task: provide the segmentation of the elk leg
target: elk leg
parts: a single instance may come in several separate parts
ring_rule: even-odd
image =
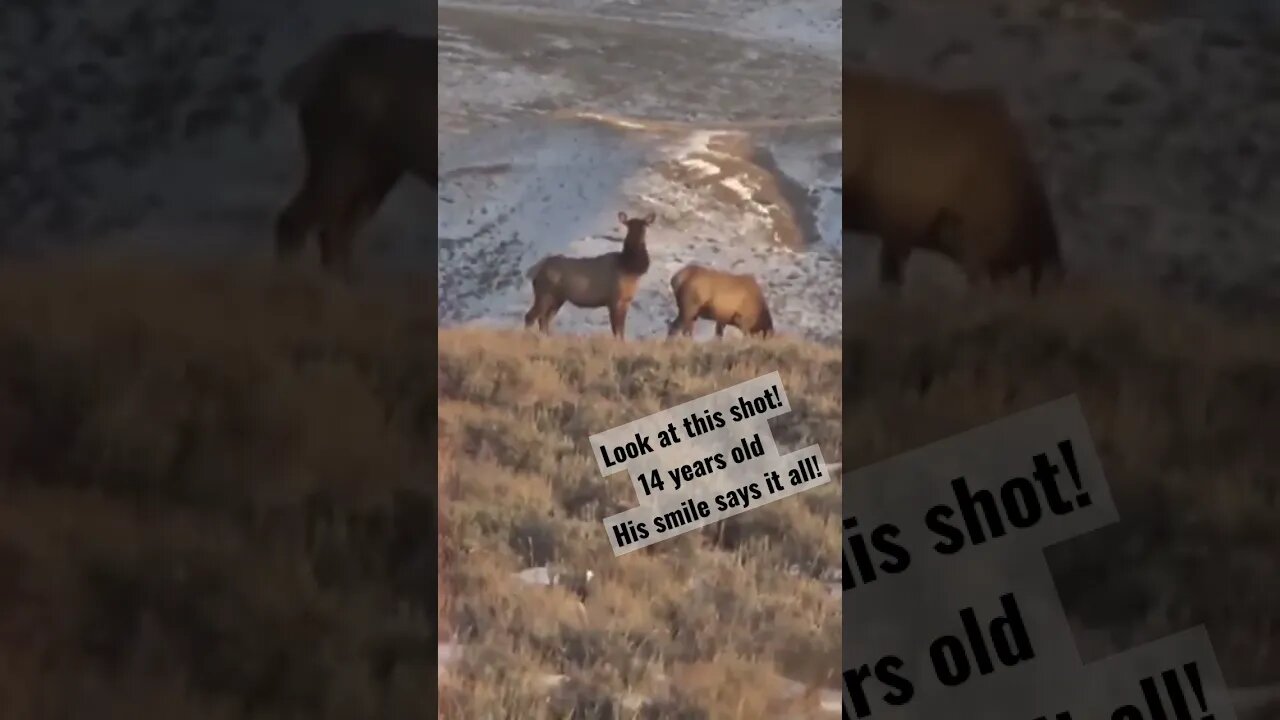
[[[879,277],[882,286],[893,290],[901,288],[903,281],[904,268],[910,254],[910,246],[905,243],[884,240],[881,245],[879,269]]]
[[[669,327],[668,337],[673,336],[678,333],[687,336],[691,336],[693,325],[698,316],[698,311],[688,309],[684,307],[679,307],[677,315],[672,321]]]
[[[328,271],[339,275],[346,283],[352,280],[350,261],[350,244],[356,228],[355,218],[350,210],[342,213],[322,230],[319,236],[322,267]],[[355,200],[349,202],[348,208],[352,208],[357,204]]]
[[[620,340],[624,339],[625,331],[625,318],[627,310],[627,305],[623,303],[617,303],[609,307],[611,329],[614,336]]]
[[[559,313],[559,309],[564,306],[564,300],[563,299],[555,301],[547,312],[547,326],[548,328],[552,327],[552,320],[556,319],[556,314]]]
[[[277,217],[275,224],[275,246],[277,259],[282,262],[294,259],[305,244],[307,237],[316,226],[319,207],[320,195],[329,155],[318,141],[315,123],[305,112],[301,112],[299,118],[299,128],[302,138],[304,170],[304,177],[302,185]]]
[[[690,336],[692,332],[692,328],[694,323],[694,319],[684,319],[679,315],[669,323],[668,337],[673,337],[677,335]]]
[[[342,237],[352,223],[351,215],[368,187],[370,168],[356,147],[344,146],[322,149],[316,144],[310,144],[307,179],[302,190],[277,220],[277,255],[286,258],[295,255],[305,243],[306,237],[313,228],[319,228],[318,238],[324,267],[330,268],[342,246]]]
[[[307,237],[315,225],[315,183],[313,178],[308,177],[303,185],[277,217],[275,225],[275,244],[277,261],[289,261],[295,259],[305,244]]]
[[[361,189],[352,199],[334,237],[333,251],[342,276],[348,282],[353,281],[354,275],[352,243],[361,228],[370,220],[384,201],[387,195],[403,174],[403,170],[397,167],[384,165],[371,169],[368,180]]]
[[[542,331],[546,332],[548,325],[545,318],[547,309],[551,304],[549,296],[538,293],[535,288],[535,298],[532,306],[525,316],[525,324],[526,328],[531,327],[536,321]]]
[[[717,321],[715,329],[715,334],[717,338],[723,338],[724,328],[725,330],[725,324]]]
[[[336,272],[343,282],[350,284],[354,281],[354,270],[352,260],[352,245],[358,225],[354,218],[348,217],[332,234],[331,242],[332,248],[329,267]]]
[[[548,304],[547,308],[543,314],[541,322],[541,326],[543,330],[549,332],[552,321],[564,303],[564,299],[559,299]]]

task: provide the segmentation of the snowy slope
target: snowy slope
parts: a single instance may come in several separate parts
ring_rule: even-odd
[[[755,275],[765,289],[779,332],[829,340],[839,338],[842,241],[838,229],[838,22],[821,29],[801,8],[770,16],[765,5],[740,6],[739,23],[710,30],[707,16],[678,3],[638,17],[624,4],[582,3],[585,13],[569,13],[563,3],[539,7],[450,3],[441,10],[442,55],[440,72],[442,185],[438,219],[441,323],[521,326],[533,296],[525,271],[546,254],[586,256],[619,250],[618,212],[658,215],[647,239],[653,265],[643,280],[628,317],[628,337],[663,335],[675,311],[668,278],[689,262]],[[592,333],[609,331],[607,312],[564,307],[553,323],[556,332]],[[695,338],[712,334],[712,324],[695,327]]]
[[[990,83],[1009,91],[1045,165],[1071,263],[1092,273],[1115,272],[1197,292],[1280,301],[1280,147],[1272,128],[1280,124],[1280,6],[1268,0],[1192,0],[1165,4],[1186,10],[1181,16],[1140,23],[1095,10],[1096,2],[861,1],[776,3],[754,0],[488,0],[441,5],[442,59],[438,80],[445,145],[455,133],[479,133],[501,121],[571,110],[704,123],[827,117],[839,114],[838,56],[951,84]],[[265,4],[246,0],[124,1],[89,6],[70,0],[0,6],[0,109],[0,242],[8,249],[31,249],[74,241],[143,246],[190,256],[266,259],[273,216],[296,188],[301,162],[293,116],[273,98],[275,84],[287,68],[336,31],[390,24],[418,33],[437,27],[437,5],[411,0],[348,3],[294,0]],[[419,183],[405,182],[362,235],[361,258],[373,268],[428,270],[432,195]],[[818,149],[779,150],[776,137],[756,137],[789,176],[822,162]],[[856,278],[874,274],[874,243],[856,242],[841,250]],[[594,233],[611,232],[612,210],[599,210],[599,224],[570,233],[563,246]],[[840,50],[841,14],[850,15],[849,42]],[[838,200],[838,193],[818,190],[818,201]]]
[[[1255,0],[1197,0],[1145,4],[1179,10],[1141,20],[1127,19],[1099,2],[982,2],[978,0],[906,0],[890,3],[848,0],[844,6],[850,22],[845,51],[855,64],[951,85],[988,85],[1004,90],[1027,130],[1048,178],[1069,264],[1090,275],[1110,275],[1121,282],[1137,279],[1208,298],[1237,300],[1256,308],[1280,306],[1280,148],[1274,128],[1280,127],[1280,4]],[[874,243],[851,243],[849,261],[864,275],[872,272]]]
[[[689,261],[757,276],[769,297],[779,331],[819,338],[838,336],[841,262],[835,203],[827,198],[821,210],[828,235],[809,247],[796,249],[778,241],[769,209],[753,200],[752,176],[746,172],[728,174],[704,157],[715,157],[716,132],[698,131],[661,138],[586,122],[558,123],[532,121],[476,135],[445,152],[447,169],[461,162],[487,170],[449,179],[439,208],[441,321],[506,325],[521,324],[531,302],[530,283],[522,273],[547,253],[585,256],[617,251],[622,230],[616,213],[640,215],[652,210],[658,218],[647,237],[653,267],[644,278],[628,319],[629,336],[662,334],[675,311],[668,282],[671,275]],[[607,313],[565,307],[557,317],[555,327],[564,331],[607,332]],[[724,175],[714,183],[688,188],[684,178]],[[712,331],[709,322],[695,333],[701,337]],[[512,167],[494,170],[493,165],[510,162]],[[730,200],[720,199],[724,189],[733,194]]]
[[[141,0],[85,5],[74,0],[51,0],[47,4],[13,3],[0,8],[0,31],[5,41],[0,56],[0,106],[6,131],[0,137],[0,244],[10,251],[35,252],[72,243],[90,243],[109,250],[159,252],[184,258],[265,261],[271,257],[273,218],[298,187],[303,159],[293,112],[276,99],[276,85],[285,72],[336,32],[392,24],[415,34],[432,32],[436,24],[435,6],[415,0],[381,0],[371,4],[289,0],[267,4],[242,0],[160,2]],[[425,183],[405,181],[362,237],[361,253],[368,268],[428,271],[432,195]]]

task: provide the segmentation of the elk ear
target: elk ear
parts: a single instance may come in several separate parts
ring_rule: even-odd
[[[652,211],[645,216],[644,220],[647,225],[651,225],[655,222],[656,218],[656,212]]]
[[[626,213],[620,211],[618,214],[618,218],[621,223],[625,225],[628,221]]]

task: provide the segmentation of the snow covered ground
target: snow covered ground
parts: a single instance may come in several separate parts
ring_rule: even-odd
[[[839,135],[821,120],[839,114],[839,60],[953,85],[990,84],[1005,91],[1026,128],[1049,183],[1068,261],[1075,271],[1121,283],[1143,282],[1256,310],[1280,305],[1280,146],[1267,128],[1280,126],[1280,12],[1260,2],[1183,2],[1180,14],[1129,20],[1095,2],[998,3],[928,0],[771,3],[755,0],[485,0],[441,5],[441,163],[450,176],[440,206],[442,323],[518,324],[532,299],[523,270],[546,253],[590,254],[609,250],[618,210],[659,212],[650,247],[656,262],[630,318],[631,335],[659,333],[674,310],[666,282],[670,271],[691,260],[759,275],[788,332],[831,338],[841,315],[829,298],[874,290],[876,243],[837,234]],[[673,163],[696,167],[705,130],[735,126],[744,133],[738,152],[752,159],[766,151],[772,162],[747,172],[756,188],[771,178],[803,189],[789,197],[797,225],[812,243],[789,248],[767,240],[769,220],[757,207],[734,200],[735,174],[692,186],[666,169]],[[947,262],[923,253],[911,261],[908,286],[957,286],[960,276]],[[565,308],[555,322],[562,332],[607,331],[606,313]],[[636,127],[596,127],[562,117],[573,112],[605,114]],[[657,121],[682,121],[684,130],[654,131]],[[844,287],[831,260],[849,266]],[[842,45],[842,13],[853,21]]]
[[[1,7],[0,100],[5,130],[0,139],[0,243],[7,251],[32,252],[73,243],[88,243],[109,251],[161,253],[181,258],[265,262],[271,258],[273,219],[300,184],[303,161],[294,113],[276,99],[276,86],[284,73],[336,32],[390,24],[421,35],[435,31],[435,6],[418,0],[380,0],[371,4],[293,0],[264,4],[247,0],[127,1],[85,6],[75,0],[52,0],[41,4],[17,3]],[[434,198],[425,182],[404,180],[360,240],[361,261],[372,272],[393,269],[424,275],[430,268]]]
[[[738,6],[738,22],[724,23],[683,3],[636,12],[633,4],[585,3],[535,5],[447,3],[441,7],[441,201],[438,207],[440,322],[520,327],[533,295],[525,271],[548,253],[581,256],[617,251],[622,228],[616,214],[657,213],[647,239],[653,262],[628,316],[628,337],[663,335],[675,311],[668,278],[689,262],[755,275],[765,288],[779,332],[832,340],[840,335],[841,253],[839,229],[839,23],[815,21],[819,3],[788,7],[785,14],[760,4]],[[608,332],[607,312],[564,307],[552,327],[559,332]],[[711,323],[700,323],[694,337],[711,335]]]
[[[853,63],[953,86],[983,84],[1003,89],[1026,128],[1048,179],[1068,263],[1089,275],[1108,275],[1121,282],[1135,280],[1256,309],[1280,307],[1280,145],[1273,130],[1280,125],[1280,4],[1267,0],[1195,0],[1125,3],[1169,10],[1141,20],[1126,19],[1099,2],[1038,1],[993,3],[976,0],[846,0],[846,54]],[[849,243],[847,260],[861,273],[870,271],[873,244]]]
[[[664,332],[675,311],[668,280],[684,263],[695,262],[731,271],[754,273],[766,289],[780,331],[834,339],[840,328],[840,252],[835,199],[814,197],[815,208],[824,223],[773,217],[769,207],[755,200],[762,174],[756,166],[736,167],[736,156],[714,148],[725,133],[694,131],[661,138],[587,121],[534,121],[505,126],[473,137],[445,157],[466,162],[466,166],[504,169],[456,175],[443,188],[439,222],[440,321],[506,325],[522,323],[531,301],[530,283],[523,272],[548,253],[584,256],[616,251],[623,232],[616,213],[640,215],[652,210],[658,218],[646,237],[653,264],[642,282],[628,319],[629,336],[645,337]],[[607,312],[565,307],[557,317],[554,326],[592,332],[608,330]],[[513,159],[506,151],[513,139],[518,145]],[[705,322],[698,335],[712,332]],[[797,248],[786,241],[806,243]]]
[[[250,2],[246,0],[126,1],[86,6],[73,0],[0,6],[0,108],[0,242],[8,251],[76,242],[259,261],[269,257],[272,220],[300,180],[301,160],[293,115],[273,97],[284,71],[332,34],[349,28],[391,24],[418,33],[440,26],[441,163],[462,170],[448,181],[482,199],[444,198],[438,230],[457,241],[470,237],[465,223],[498,193],[513,196],[523,174],[586,185],[576,178],[615,176],[613,187],[590,187],[592,199],[540,200],[529,213],[561,212],[560,233],[511,216],[468,247],[459,241],[444,254],[458,262],[491,255],[517,225],[532,242],[489,263],[496,284],[486,286],[475,269],[443,266],[457,292],[442,304],[442,322],[511,322],[518,304],[517,269],[542,252],[594,252],[592,237],[615,232],[616,210],[652,206],[664,217],[653,241],[661,265],[645,283],[661,289],[668,266],[697,256],[785,278],[792,268],[820,273],[798,294],[779,284],[776,294],[791,331],[820,335],[838,324],[820,302],[829,281],[823,258],[840,258],[860,284],[873,275],[875,244],[834,239],[839,134],[819,121],[839,114],[839,59],[953,84],[993,84],[1008,91],[1044,163],[1072,265],[1262,305],[1280,301],[1280,142],[1280,6],[1268,0],[1183,0],[1180,15],[1141,23],[1096,10],[1097,2],[951,0],[797,0],[492,0],[430,4],[419,0]],[[732,178],[713,187],[662,181],[659,165],[716,123],[747,125],[747,155],[767,150],[783,178],[811,197],[796,210],[823,241],[790,257],[739,238],[758,235],[759,215],[734,200]],[[372,270],[430,271],[434,196],[411,180],[398,188],[361,237],[361,261]],[[640,129],[616,134],[616,153],[601,130],[557,116],[574,111],[689,123],[684,134]],[[523,159],[509,176],[475,177],[469,157],[498,156],[491,139],[521,134]],[[653,328],[670,309],[659,290],[637,309],[636,327]],[[590,166],[550,170],[559,146],[590,148],[577,154]],[[599,330],[603,322],[565,309],[562,329]],[[761,130],[762,119],[797,123],[783,132]],[[758,185],[768,169],[746,169]],[[843,15],[853,22],[842,46]]]

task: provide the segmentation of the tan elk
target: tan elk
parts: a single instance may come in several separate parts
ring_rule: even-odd
[[[670,282],[677,306],[677,315],[669,325],[668,337],[681,333],[686,336],[691,335],[694,323],[699,319],[714,320],[716,337],[723,337],[725,326],[735,326],[745,335],[767,337],[774,333],[772,317],[760,285],[752,275],[730,273],[695,264],[688,264],[673,275]]]
[[[536,321],[543,332],[549,332],[551,320],[566,301],[579,308],[608,308],[612,334],[621,340],[624,336],[626,316],[640,279],[650,268],[650,259],[645,240],[647,228],[657,219],[653,212],[642,218],[629,218],[625,212],[619,212],[618,218],[627,229],[622,250],[591,257],[572,257],[553,255],[543,258],[526,272],[526,277],[532,280],[534,297],[532,306],[525,317],[525,325],[530,328]]]
[[[305,158],[305,178],[300,189],[277,217],[275,228],[277,256],[283,260],[295,257],[311,233],[316,230],[323,267],[351,276],[351,244],[360,227],[374,214],[394,185],[408,172],[438,188],[438,170],[435,153],[437,125],[436,99],[428,83],[436,77],[438,40],[385,29],[341,34],[331,39],[289,71],[278,88],[281,101],[296,107]]]
[[[971,286],[1000,280],[1027,266],[1033,296],[1045,270],[1063,276],[1063,263],[1049,198],[1025,140],[1001,95],[986,89],[944,90],[910,80],[848,68],[843,75],[843,230],[879,236],[881,243],[879,273],[882,286],[900,287],[905,266],[914,249],[935,251],[961,265]]]

